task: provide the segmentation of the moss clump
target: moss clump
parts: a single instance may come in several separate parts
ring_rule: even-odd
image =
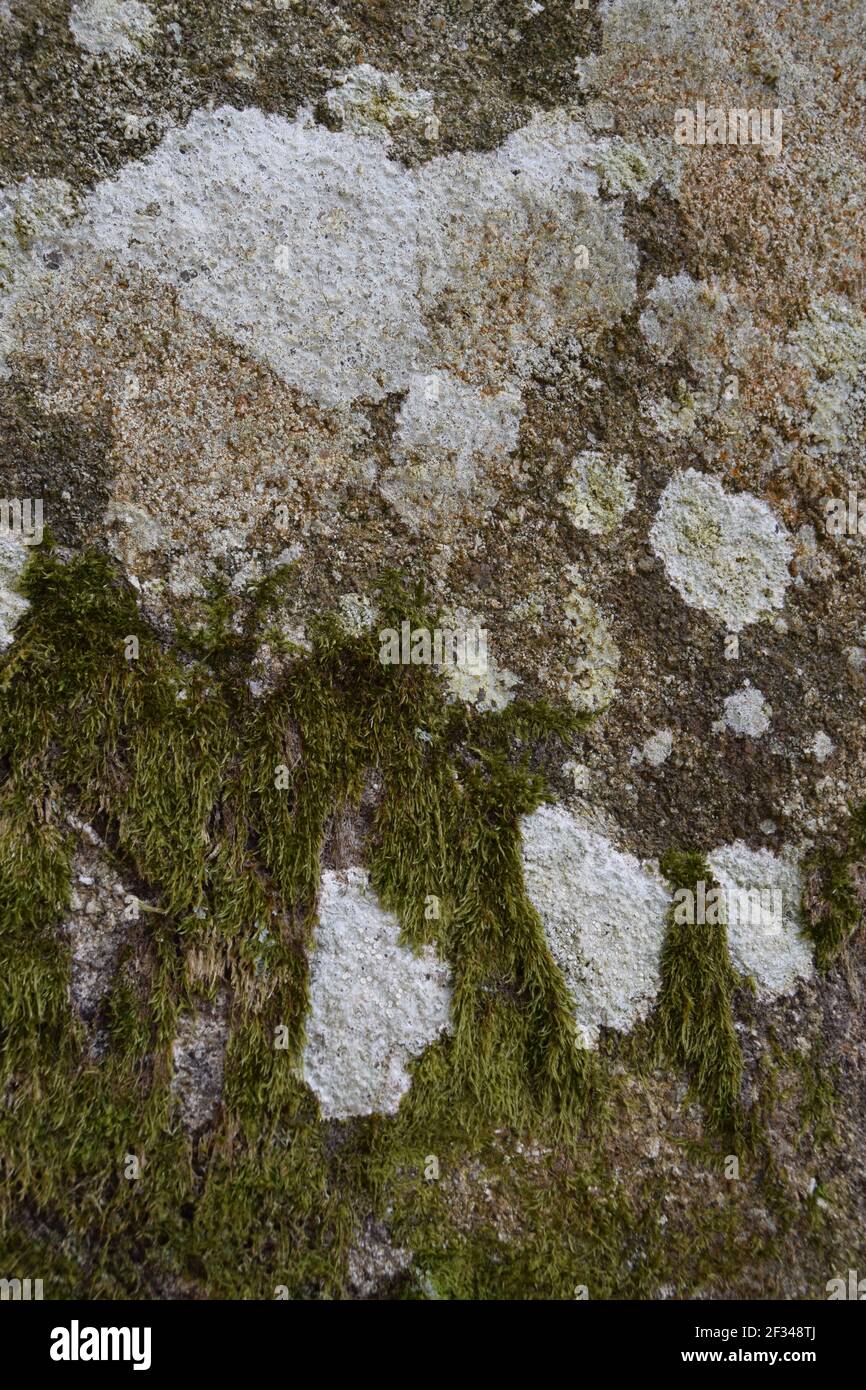
[[[806,864],[806,883],[803,914],[806,933],[814,945],[816,966],[824,972],[835,962],[849,939],[863,919],[866,911],[866,802],[859,808],[851,813],[846,847],[841,851],[828,847],[817,852]]]
[[[93,553],[64,564],[45,546],[32,558],[26,581],[30,604],[0,672],[0,1122],[0,1269],[43,1278],[49,1297],[136,1297],[342,1297],[348,1290],[348,1252],[365,1220],[386,1218],[393,1241],[414,1251],[414,1270],[395,1291],[406,1297],[556,1297],[649,1297],[665,1282],[679,1292],[719,1287],[776,1254],[775,1236],[753,1230],[745,1182],[725,1185],[718,1207],[688,1206],[689,1166],[675,1232],[654,1176],[625,1175],[610,1122],[618,1102],[634,1103],[621,1062],[576,1048],[571,1006],[522,883],[518,819],[548,795],[540,768],[548,744],[572,740],[582,722],[540,703],[481,715],[447,701],[441,680],[431,668],[381,665],[374,633],[349,638],[331,615],[315,624],[313,652],[289,663],[277,687],[254,701],[248,675],[264,633],[273,648],[284,573],[256,592],[243,612],[219,592],[169,648],[142,619],[133,594],[111,562]],[[307,968],[323,848],[334,819],[360,804],[374,770],[380,793],[367,807],[365,861],[382,904],[398,913],[409,944],[433,943],[450,962],[454,978],[453,1029],[413,1064],[413,1083],[397,1114],[326,1124],[298,1075],[308,998]],[[740,1061],[730,1017],[733,984],[722,931],[698,932],[669,925],[655,1028],[658,1049],[690,1074],[715,1132],[736,1122]],[[121,878],[134,881],[147,909],[130,930],[107,997],[96,1020],[101,1055],[68,1003],[68,960],[56,930],[67,904],[73,847],[69,810],[98,826]],[[227,996],[229,1028],[221,1106],[211,1126],[196,1136],[183,1132],[171,1088],[171,1050],[179,1015],[220,990]],[[437,626],[424,598],[385,575],[377,596],[382,625]],[[664,865],[675,887],[710,879],[700,857],[672,855]],[[797,1218],[780,1194],[778,1230],[785,1233]],[[273,1047],[276,1026],[287,1029],[289,1048]]]
[[[676,922],[676,903],[670,909],[661,962],[662,981],[655,1012],[657,1051],[688,1074],[712,1129],[721,1135],[732,1136],[741,1129],[740,1094],[743,1066],[741,1053],[734,1026],[733,995],[739,981],[729,959],[726,926]],[[695,892],[702,881],[707,893],[717,886],[701,853],[671,850],[662,859],[661,866],[673,889]]]
[[[145,1291],[143,1280],[202,1282],[211,1293],[262,1296],[264,1278],[297,1292],[338,1292],[353,1222],[353,1191],[371,1189],[359,1176],[335,1198],[323,1132],[298,1071],[307,1007],[307,951],[314,922],[322,846],[330,819],[360,802],[368,771],[375,768],[382,787],[366,854],[382,902],[400,914],[408,942],[434,941],[451,962],[455,980],[453,1036],[425,1060],[407,1125],[469,1136],[494,1123],[574,1126],[589,1107],[589,1067],[576,1046],[567,996],[521,882],[518,820],[547,794],[544,778],[528,766],[528,740],[573,736],[581,722],[539,704],[481,716],[446,702],[441,677],[426,667],[382,666],[374,633],[351,639],[326,615],[315,628],[313,654],[293,663],[275,691],[254,703],[246,678],[266,621],[279,603],[280,583],[258,590],[243,621],[223,595],[215,595],[202,622],[167,650],[141,618],[132,592],[106,557],[90,553],[65,565],[47,545],[32,559],[25,583],[30,604],[0,676],[3,776],[0,792],[4,1084],[12,1098],[0,1121],[7,1166],[0,1189],[0,1216],[7,1232],[59,1228],[88,1272],[88,1292],[115,1296]],[[135,877],[160,904],[132,937],[98,1021],[107,1041],[103,1059],[95,1063],[67,1002],[67,962],[55,932],[67,898],[72,848],[64,810],[98,824],[122,871]],[[231,1004],[222,1111],[217,1129],[193,1146],[179,1127],[170,1089],[170,1051],[178,1013],[226,987]],[[437,626],[420,593],[407,594],[388,576],[378,594],[383,623]],[[429,893],[440,899],[440,917],[428,922],[424,909]],[[140,1178],[123,1177],[129,1154],[141,1161]],[[272,1045],[279,1024],[289,1031],[288,1049]]]
[[[839,1065],[826,1060],[820,1038],[806,1056],[797,1051],[791,1055],[800,1077],[801,1091],[799,1105],[800,1119],[799,1140],[807,1139],[812,1153],[820,1154],[838,1144]]]

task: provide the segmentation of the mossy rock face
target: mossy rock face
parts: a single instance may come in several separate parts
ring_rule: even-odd
[[[825,1298],[828,1279],[857,1265],[866,1225],[862,1084],[866,868],[865,320],[849,213],[862,205],[863,138],[856,98],[842,82],[857,24],[846,10],[743,31],[722,4],[681,23],[662,6],[446,2],[411,19],[392,3],[225,5],[128,0],[0,4],[0,1105],[0,1274],[43,1279],[47,1296],[99,1298]],[[712,90],[727,107],[781,110],[782,146],[677,143],[674,117]]]

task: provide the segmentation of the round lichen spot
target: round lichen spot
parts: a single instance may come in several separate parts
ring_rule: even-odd
[[[571,464],[560,498],[574,526],[597,535],[607,535],[614,531],[625,515],[635,504],[636,492],[624,460],[610,460],[603,451],[587,450],[577,455]]]
[[[656,519],[650,533],[650,543],[663,562],[669,580],[687,603],[713,615],[734,633],[783,606],[786,588],[792,582],[788,567],[793,553],[791,538],[765,502],[749,494],[726,494],[718,480],[690,468],[672,479],[662,494]]]

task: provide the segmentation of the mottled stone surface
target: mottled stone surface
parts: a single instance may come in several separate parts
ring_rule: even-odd
[[[839,1076],[841,1147],[836,1174],[849,1192],[864,1189],[862,928],[837,976],[816,975],[800,900],[810,853],[843,842],[850,809],[866,796],[866,530],[857,521],[866,490],[866,134],[862,3],[790,6],[771,0],[745,14],[721,0],[454,3],[407,8],[389,0],[159,0],[1,0],[0,34],[0,499],[44,498],[46,524],[66,559],[90,545],[113,556],[166,644],[217,580],[243,605],[251,586],[289,562],[293,579],[279,615],[280,634],[300,655],[323,612],[355,636],[377,626],[375,583],[385,568],[425,585],[448,623],[488,632],[488,662],[444,668],[446,698],[491,713],[539,698],[589,717],[570,757],[543,738],[521,747],[557,798],[522,821],[522,871],[553,962],[568,990],[581,1045],[601,1049],[652,1016],[670,896],[658,862],[676,844],[702,850],[722,888],[781,892],[782,923],[728,922],[728,958],[756,995],[737,1023],[751,1080],[772,1035],[798,1054],[820,1046]],[[359,834],[350,861],[326,868],[309,938],[310,990],[302,1071],[320,1118],[332,1126],[399,1112],[415,1063],[450,1030],[452,974],[430,946],[415,953],[369,887]],[[146,954],[128,899],[160,892],[114,871],[110,825],[77,834],[69,908],[57,930],[68,956],[70,999],[98,1057],[102,1013],[123,952]],[[189,1136],[206,1136],[220,1110],[231,1005],[190,999],[168,1056],[178,1120]],[[671,1228],[683,1196],[677,1146],[693,1117],[679,1082],[655,1077],[623,1138],[671,1188]],[[782,110],[782,149],[675,143],[675,111],[698,103]],[[360,1222],[348,1267],[352,1297],[399,1291],[415,1258],[372,1216]],[[473,1157],[447,1177],[455,1218],[517,1241],[526,1215],[489,1195]],[[0,651],[13,647],[28,545],[0,521]],[[814,1177],[781,1120],[778,1148],[807,1197]],[[813,1290],[798,1250],[787,1250],[782,1296]],[[283,667],[264,646],[251,689],[260,696]],[[759,1273],[721,1287],[722,1296],[762,1296]],[[842,531],[826,524],[833,499],[846,505]],[[863,1239],[862,1197],[845,1238]],[[644,1170],[622,1161],[627,1188]]]

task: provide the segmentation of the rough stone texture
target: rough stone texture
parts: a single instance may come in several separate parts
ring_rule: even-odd
[[[133,914],[137,914],[137,899],[127,888],[107,858],[103,842],[93,827],[71,818],[70,823],[79,842],[74,862],[68,915],[63,920],[61,931],[70,948],[70,996],[82,1019],[89,1024],[93,1023],[114,979],[121,947],[131,937]]]
[[[393,1244],[389,1238],[385,1223],[369,1221],[359,1233],[348,1257],[348,1279],[352,1295],[357,1298],[388,1297],[399,1279],[412,1265],[412,1252]]]
[[[221,1095],[224,1073],[224,1056],[228,1033],[227,1000],[223,993],[215,1002],[201,1005],[195,1013],[184,1014],[179,1021],[177,1034],[172,1047],[172,1089],[184,1128],[193,1134],[200,1133],[212,1120]]]
[[[387,565],[424,584],[455,623],[489,628],[488,669],[446,669],[449,696],[491,711],[540,696],[595,717],[568,758],[544,740],[525,750],[560,799],[523,822],[526,884],[573,997],[581,1040],[593,1046],[649,1017],[656,994],[668,890],[652,866],[672,844],[701,848],[724,887],[779,889],[786,903],[781,933],[728,924],[731,959],[757,986],[755,1010],[736,1019],[750,1088],[771,1041],[838,1070],[840,1145],[827,1180],[850,1194],[865,1191],[863,929],[836,974],[816,976],[797,910],[803,860],[817,845],[842,845],[850,807],[864,799],[866,675],[866,536],[828,531],[826,501],[866,496],[863,3],[762,5],[746,14],[722,0],[603,0],[588,7],[495,0],[407,8],[387,0],[167,0],[1,0],[0,26],[0,497],[45,497],[46,520],[66,557],[92,544],[116,557],[167,642],[215,577],[239,597],[281,563],[295,567],[280,626],[301,653],[313,618],[330,611],[355,634],[376,623],[373,583]],[[447,1027],[447,967],[410,953],[365,886],[360,835],[322,883],[306,1066],[336,1152],[343,1118],[396,1111],[410,1084],[409,1064]],[[725,1201],[723,1184],[684,1165],[681,1147],[700,1133],[680,1077],[637,1078],[610,1163],[631,1193],[647,1175],[666,1195],[671,1234],[695,1204]],[[72,907],[59,928],[70,952],[72,1002],[94,1031],[122,946],[144,931],[123,920],[106,846],[77,831]],[[186,1129],[205,1134],[218,1112],[227,1023],[207,1010],[183,1015],[174,1049],[175,1092]],[[674,111],[699,101],[783,109],[782,151],[674,144]],[[794,1240],[773,1263],[697,1289],[664,1284],[654,1295],[722,1296],[823,1296],[825,1271]],[[446,1179],[461,1230],[491,1229],[506,1248],[532,1224],[470,1154]],[[359,1228],[349,1271],[354,1297],[396,1288],[414,1258],[373,1218]],[[774,1118],[773,1145],[804,1204],[825,1175],[798,1144],[792,1108]],[[25,607],[17,586],[27,547],[0,533],[0,648]],[[550,1153],[501,1135],[502,1153],[549,1170]],[[861,1195],[836,1245],[859,1249],[866,1218]],[[263,648],[253,693],[268,690],[280,663]],[[756,1230],[774,1220],[758,1189],[751,1214]]]
[[[13,639],[14,625],[27,606],[27,602],[19,591],[19,578],[28,558],[29,547],[20,535],[4,530],[0,533],[0,650],[8,647]]]

